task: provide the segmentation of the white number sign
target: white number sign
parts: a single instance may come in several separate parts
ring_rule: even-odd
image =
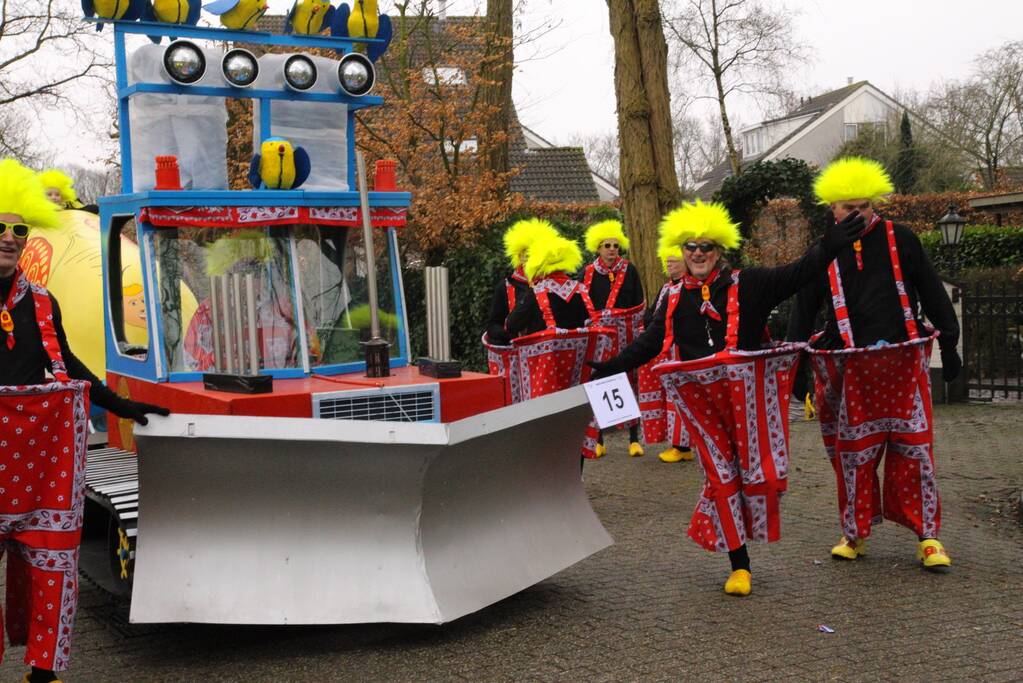
[[[640,410],[633,390],[625,373],[621,373],[613,376],[589,382],[583,385],[594,413],[598,426],[602,429],[640,418]]]

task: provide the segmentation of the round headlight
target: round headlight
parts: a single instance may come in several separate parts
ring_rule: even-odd
[[[369,93],[373,88],[375,81],[375,71],[372,62],[365,56],[359,53],[349,53],[340,60],[338,67],[338,78],[342,89],[346,94],[357,97]]]
[[[286,84],[291,88],[298,91],[305,91],[311,88],[317,80],[317,71],[315,65],[310,58],[304,55],[297,54],[289,57],[284,64],[284,76]]]
[[[201,49],[191,42],[183,41],[175,41],[166,48],[163,57],[163,66],[170,79],[177,83],[185,85],[193,84],[202,78],[206,67],[206,59]]]
[[[229,84],[235,87],[248,87],[256,80],[259,71],[258,62],[252,53],[244,49],[234,48],[226,53],[222,61],[222,73]]]

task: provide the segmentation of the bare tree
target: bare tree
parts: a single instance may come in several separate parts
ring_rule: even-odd
[[[982,184],[988,189],[994,188],[1000,180],[1000,170],[1004,165],[1023,163],[1023,41],[1014,41],[976,57],[973,75],[964,81],[943,83],[933,89],[923,105],[923,115],[979,166]]]
[[[63,103],[67,97],[68,88],[85,80],[109,80],[110,59],[101,51],[101,43],[93,38],[93,26],[82,21],[79,6],[69,0],[3,0],[0,4],[0,110],[0,154],[12,154],[30,162],[21,132],[24,125],[43,106]]]
[[[672,144],[671,100],[667,82],[667,49],[657,0],[608,0],[610,27],[615,49],[615,85],[619,139],[621,144],[620,187],[624,214],[630,229],[631,253],[639,268],[645,291],[652,294],[662,283],[657,255],[657,228],[662,215],[677,205],[680,197]]]
[[[727,105],[730,96],[737,93],[783,97],[787,92],[781,81],[787,67],[806,60],[806,50],[793,38],[792,29],[795,11],[785,8],[769,8],[763,0],[678,0],[676,8],[665,12],[668,32],[675,42],[673,52],[681,64],[695,67],[702,78],[710,82],[717,105],[728,158],[734,175],[741,173],[741,156],[735,142]]]

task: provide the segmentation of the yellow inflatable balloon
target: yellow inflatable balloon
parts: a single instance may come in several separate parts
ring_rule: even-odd
[[[101,254],[101,236],[98,215],[80,210],[64,210],[59,212],[61,225],[56,229],[33,230],[19,263],[30,281],[46,287],[58,301],[69,345],[74,353],[93,373],[102,378],[106,376]],[[130,344],[146,345],[148,338],[138,245],[122,235],[121,246],[123,295],[125,334]],[[192,292],[183,285],[182,294],[182,311],[186,329],[197,308],[197,302]]]

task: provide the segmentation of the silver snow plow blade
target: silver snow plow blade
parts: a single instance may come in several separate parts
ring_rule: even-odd
[[[543,580],[613,543],[591,508],[580,477],[580,445],[591,414],[583,388],[577,387],[447,424],[343,421],[176,414],[136,429],[141,500],[130,621],[268,624],[333,624],[379,622],[443,623],[471,613]]]

